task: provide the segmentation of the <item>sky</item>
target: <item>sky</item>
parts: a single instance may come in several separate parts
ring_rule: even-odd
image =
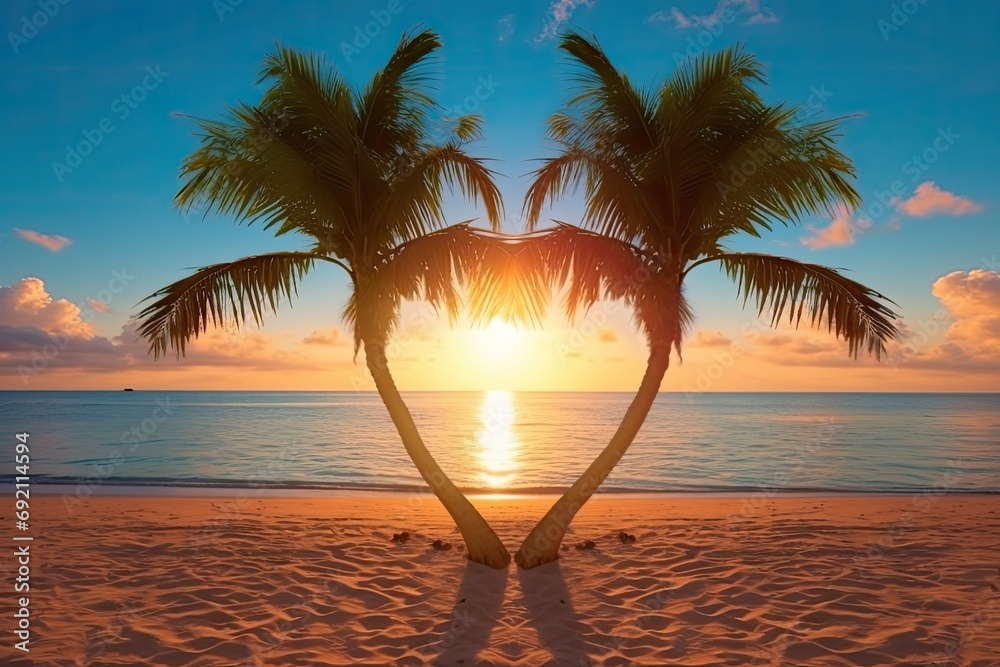
[[[995,114],[1000,105],[1000,53],[994,43],[1000,5],[992,1],[951,3],[928,0],[799,3],[776,0],[568,0],[491,3],[397,1],[280,3],[263,0],[182,0],[172,3],[88,3],[65,0],[10,1],[0,11],[0,92],[8,102],[0,107],[6,157],[0,165],[0,389],[155,389],[366,390],[373,386],[339,315],[350,287],[345,274],[321,266],[307,277],[293,306],[285,305],[259,329],[207,332],[182,360],[149,358],[132,322],[142,298],[198,267],[261,252],[305,248],[306,242],[212,215],[183,215],[172,206],[181,160],[198,146],[190,117],[215,118],[229,105],[259,100],[258,64],[276,43],[324,53],[331,64],[359,87],[383,64],[406,29],[426,25],[440,33],[444,46],[438,65],[438,100],[446,108],[482,115],[486,134],[469,152],[493,160],[506,206],[505,230],[522,231],[521,206],[534,160],[554,154],[544,137],[545,120],[565,100],[567,65],[556,46],[559,33],[570,28],[595,34],[615,64],[642,86],[657,86],[687,58],[742,42],[766,67],[765,100],[799,105],[814,119],[846,116],[839,147],[855,160],[863,203],[857,211],[832,210],[758,239],[736,239],[733,250],[767,252],[844,269],[897,303],[905,333],[882,362],[848,357],[846,344],[822,330],[773,328],[743,307],[734,287],[715,267],[701,266],[686,281],[697,319],[662,388],[694,395],[704,391],[1000,391],[1000,233],[996,196],[1000,139]],[[519,329],[499,322],[478,328],[437,315],[422,303],[408,303],[388,354],[398,385],[405,390],[635,390],[641,379],[648,350],[625,305],[605,302],[570,322],[555,305],[540,328]],[[572,222],[581,219],[581,193],[556,202],[543,216]],[[455,222],[484,215],[455,193],[446,203],[447,218]]]

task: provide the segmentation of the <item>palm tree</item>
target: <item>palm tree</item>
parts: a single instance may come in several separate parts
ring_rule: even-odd
[[[782,257],[730,251],[724,244],[740,233],[758,237],[775,223],[788,224],[841,203],[854,208],[861,200],[853,186],[854,166],[834,145],[836,121],[803,123],[795,108],[765,104],[751,85],[764,82],[759,62],[736,47],[689,62],[657,89],[640,90],[612,64],[595,39],[568,32],[559,45],[573,60],[576,87],[563,109],[548,120],[548,134],[560,151],[536,170],[524,204],[529,232],[514,262],[548,292],[553,285],[564,289],[565,305],[570,315],[603,299],[623,299],[649,344],[648,366],[637,393],[609,444],[533,529],[514,557],[526,569],[555,559],[570,522],[627,451],[655,398],[674,351],[680,360],[682,339],[693,316],[683,290],[685,277],[700,265],[717,264],[735,281],[744,301],[755,300],[760,315],[769,312],[774,326],[786,318],[797,327],[805,312],[812,325],[824,326],[846,341],[850,355],[864,351],[880,359],[886,342],[896,335],[895,315],[882,301],[885,297],[831,269]],[[543,205],[579,185],[584,187],[586,205],[581,227],[561,224],[554,229],[536,230]]]
[[[354,334],[355,356],[363,345],[366,364],[411,460],[458,525],[472,560],[497,568],[506,567],[511,558],[494,531],[438,465],[425,446],[386,364],[386,345],[398,321],[402,301],[421,298],[454,317],[459,306],[458,282],[477,270],[478,258],[490,237],[465,223],[446,227],[442,209],[444,186],[456,187],[467,197],[482,200],[491,228],[499,228],[503,205],[491,171],[464,150],[467,143],[480,136],[480,118],[471,115],[453,119],[432,135],[432,114],[440,109],[430,96],[430,55],[441,46],[436,33],[427,30],[405,34],[385,67],[376,73],[363,90],[352,89],[322,57],[279,47],[264,60],[260,81],[270,84],[258,105],[235,105],[222,121],[199,120],[201,144],[182,164],[183,184],[174,201],[183,210],[212,210],[275,230],[276,236],[295,231],[309,242],[308,249],[257,255],[202,268],[150,296],[155,301],[142,311],[140,333],[156,358],[171,349],[183,356],[187,343],[210,326],[260,324],[264,314],[296,294],[299,281],[321,261],[346,271],[353,289],[343,314]]]

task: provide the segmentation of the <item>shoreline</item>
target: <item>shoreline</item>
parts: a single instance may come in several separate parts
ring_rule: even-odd
[[[89,485],[84,478],[77,483],[50,483],[31,479],[32,490],[39,495],[76,495],[80,500],[92,496],[209,497],[235,497],[245,494],[256,497],[285,498],[301,497],[322,498],[433,496],[428,487],[346,487],[320,488],[305,486],[285,486],[263,483],[257,486],[250,485],[172,484],[133,484],[104,481]],[[865,489],[780,489],[769,487],[746,487],[730,489],[681,490],[614,489],[607,491],[598,490],[592,498],[627,499],[682,499],[741,498],[749,496],[773,498],[830,498],[934,496],[962,497],[979,496],[989,497],[1000,496],[1000,490],[949,489],[929,487],[925,488],[881,490]],[[509,500],[559,497],[567,487],[505,491],[459,488],[469,498]],[[13,490],[13,480],[0,479],[0,489]]]

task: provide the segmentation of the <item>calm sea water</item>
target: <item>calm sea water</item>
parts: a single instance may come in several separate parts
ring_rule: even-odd
[[[0,423],[12,443],[16,432],[30,432],[32,482],[75,483],[88,478],[91,485],[136,484],[398,489],[422,485],[377,394],[351,392],[0,392]],[[950,491],[1000,491],[1000,394],[706,394],[695,397],[666,393],[660,394],[632,448],[604,485],[605,491],[798,490],[899,491],[935,488]],[[460,487],[499,492],[540,492],[568,486],[610,439],[632,396],[618,393],[413,393],[404,395],[428,446]],[[0,473],[7,480],[13,473],[13,462]]]

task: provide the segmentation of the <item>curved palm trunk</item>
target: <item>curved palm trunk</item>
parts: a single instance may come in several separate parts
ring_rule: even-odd
[[[670,346],[655,346],[651,352],[646,371],[638,391],[610,442],[583,474],[555,504],[539,522],[524,541],[515,556],[515,560],[522,568],[530,569],[558,558],[561,543],[574,516],[611,472],[633,441],[658,393],[664,375],[669,366]]]
[[[366,364],[374,380],[379,394],[385,404],[407,452],[419,472],[454,520],[465,541],[469,559],[497,569],[506,568],[510,561],[510,554],[487,522],[442,470],[424,444],[410,413],[398,391],[387,366],[384,344],[365,340]]]

